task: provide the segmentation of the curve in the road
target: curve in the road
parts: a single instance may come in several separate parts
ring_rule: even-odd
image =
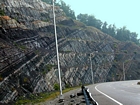
[[[124,105],[123,104],[116,100],[104,93],[97,89],[97,87],[100,85],[98,85],[95,87],[96,91],[97,91],[110,99],[120,105]]]

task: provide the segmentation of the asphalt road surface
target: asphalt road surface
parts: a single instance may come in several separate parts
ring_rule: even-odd
[[[135,81],[127,81],[117,82],[113,82],[103,83],[94,85],[86,86],[90,89],[89,90],[92,94],[93,98],[97,101],[99,105],[140,105],[140,85],[137,85],[137,82],[139,81],[140,83],[140,80],[134,80]]]

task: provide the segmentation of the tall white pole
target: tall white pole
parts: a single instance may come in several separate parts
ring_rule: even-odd
[[[54,4],[54,0],[53,1],[53,10],[54,20],[54,24],[55,36],[56,48],[57,58],[58,70],[59,76],[60,90],[60,94],[62,97],[62,92],[61,79],[60,66],[59,62],[59,58],[58,45],[57,38],[56,25],[55,17]]]
[[[91,73],[92,79],[91,77],[92,81],[92,85],[94,83],[93,76],[92,65],[91,53],[90,52],[90,57],[91,69]]]
[[[123,63],[123,78],[125,82],[125,73],[124,62]]]

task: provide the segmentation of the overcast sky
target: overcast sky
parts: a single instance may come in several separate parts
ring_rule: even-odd
[[[140,5],[140,0],[63,0],[65,3],[70,5],[71,9],[75,11],[76,15],[81,14],[79,13],[85,14],[85,13],[90,15],[94,15],[97,19],[99,19],[104,22],[105,21],[107,21],[108,24],[115,24],[117,28],[119,28],[125,26],[132,32],[135,32],[139,34],[138,38],[140,38]]]

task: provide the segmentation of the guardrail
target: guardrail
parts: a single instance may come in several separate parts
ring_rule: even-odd
[[[90,92],[89,93],[89,89],[84,87],[85,86],[80,87],[82,88],[82,91],[84,95],[85,99],[86,105],[98,105],[98,104],[93,98]]]

